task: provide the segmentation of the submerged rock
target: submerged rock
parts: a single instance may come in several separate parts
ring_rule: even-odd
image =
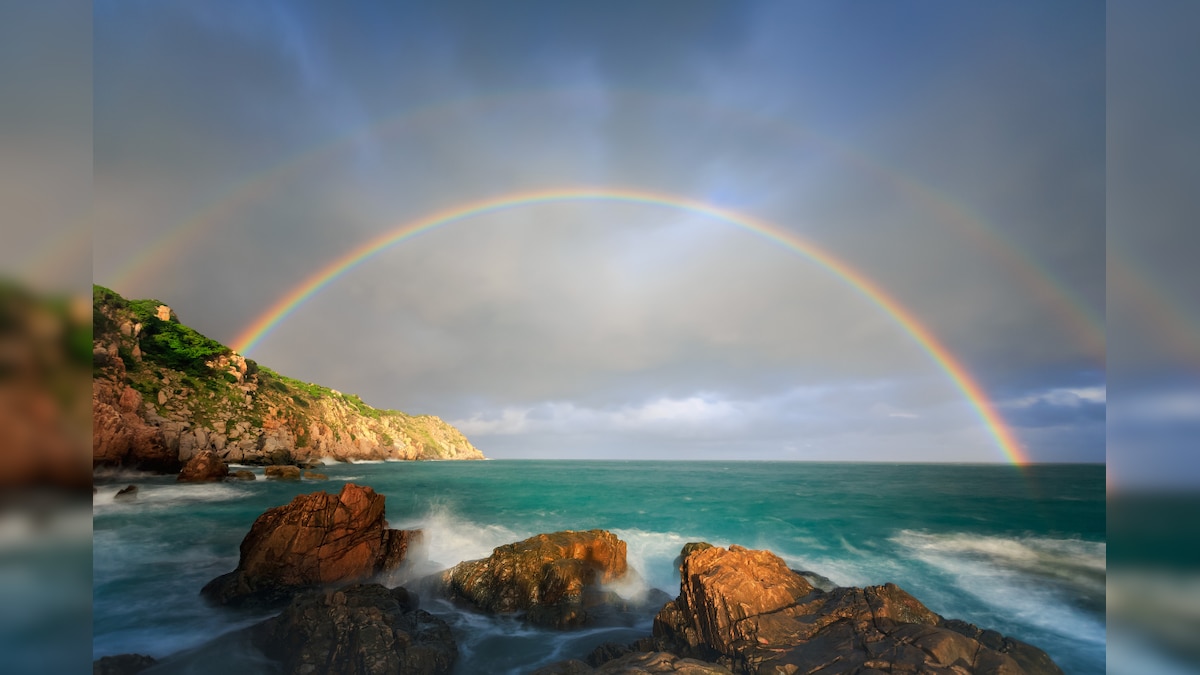
[[[328,476],[325,474],[307,470],[303,472],[303,477],[307,479],[314,480],[327,480]]]
[[[252,481],[257,480],[256,474],[252,471],[243,469],[233,472],[232,476],[235,480],[244,481]]]
[[[93,675],[134,675],[149,668],[157,663],[156,659],[146,655],[138,654],[122,654],[103,657],[93,662]]]
[[[138,488],[136,485],[130,485],[119,490],[114,496],[114,500],[123,501],[132,501],[137,498]]]
[[[180,482],[204,482],[224,480],[229,474],[228,466],[214,451],[204,450],[191,457],[179,473],[176,480]]]
[[[420,530],[389,530],[385,518],[385,498],[368,487],[347,483],[338,495],[319,492],[296,496],[290,504],[269,509],[258,517],[241,544],[237,569],[210,582],[201,590],[202,595],[219,604],[238,604],[249,601],[271,604],[288,599],[298,591],[329,584],[363,580],[396,569],[405,558],[410,545],[420,534]]]
[[[298,597],[278,616],[250,629],[252,640],[268,657],[278,660],[287,674],[308,675],[353,673],[368,675],[418,674],[425,675],[449,673],[457,657],[457,645],[446,622],[418,608],[417,597],[402,588],[388,589],[378,584],[347,586],[335,591],[304,594]]]
[[[663,607],[654,622],[652,647],[682,656],[721,663],[736,673],[820,673],[828,675],[877,672],[970,673],[1061,675],[1061,670],[1040,650],[1010,638],[973,635],[974,625],[945,620],[894,584],[861,588],[837,588],[828,593],[816,588],[769,551],[755,551],[732,545],[729,549],[713,547],[682,556],[683,576],[679,598]]]
[[[523,541],[499,547],[486,559],[463,562],[442,573],[440,580],[442,592],[452,598],[464,600],[489,613],[525,612],[526,619],[536,624],[560,628],[579,626],[590,622],[589,610],[603,612],[622,599],[614,593],[603,589],[602,585],[623,580],[629,571],[626,560],[626,544],[611,533],[603,530],[567,531],[538,535]]]
[[[299,480],[301,477],[301,471],[299,467],[288,465],[273,465],[265,467],[264,472],[265,477],[269,479],[292,480]]]

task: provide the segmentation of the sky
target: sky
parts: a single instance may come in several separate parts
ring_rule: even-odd
[[[1106,425],[1106,257],[1106,80],[1106,7],[1096,3],[653,2],[560,3],[100,2],[92,16],[92,277],[127,297],[158,297],[191,326],[229,345],[286,293],[337,258],[384,233],[461,204],[548,190],[635,191],[700,203],[744,216],[829,255],[885,291],[966,369],[1032,461],[1104,462]],[[458,426],[489,457],[1007,462],[963,390],[909,329],[845,278],[774,239],[690,209],[609,200],[570,200],[518,206],[433,228],[376,254],[313,295],[247,353],[281,373],[361,395],[370,405],[438,416]]]

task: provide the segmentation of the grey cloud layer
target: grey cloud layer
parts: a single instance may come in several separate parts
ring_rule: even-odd
[[[119,292],[163,298],[194,326],[226,342],[284,292],[356,242],[449,205],[520,191],[575,185],[617,186],[668,192],[750,213],[823,247],[871,276],[930,326],[1000,400],[1017,400],[1068,387],[1103,387],[1103,373],[1053,303],[1036,294],[1039,284],[1062,283],[1095,310],[1103,304],[1103,110],[1103,8],[1076,12],[987,9],[894,17],[925,37],[900,38],[890,27],[839,11],[660,3],[604,9],[553,4],[522,14],[503,4],[484,13],[442,4],[384,12],[257,3],[229,14],[111,6],[97,15],[96,278],[104,284],[142,247],[253,178],[340,136],[351,139],[284,173],[257,196],[195,226],[202,231],[162,267]],[[959,392],[893,320],[828,272],[758,235],[682,212],[645,205],[534,205],[444,227],[378,256],[317,296],[274,332],[253,356],[279,370],[362,394],[372,404],[436,413],[462,421],[494,455],[547,452],[567,439],[604,457],[606,433],[643,453],[686,443],[657,427],[631,423],[654,410],[696,414],[678,423],[702,454],[734,455],[751,446],[760,455],[885,457],[995,459],[995,451]],[[1095,420],[1061,406],[1068,431],[1039,443],[1034,456],[1102,459]],[[1054,281],[1025,281],[940,199],[949,198],[1049,271]],[[823,426],[801,420],[782,403],[799,386],[856,392],[871,382],[889,382],[888,395],[821,399]]]

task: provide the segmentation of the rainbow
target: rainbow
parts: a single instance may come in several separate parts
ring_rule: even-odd
[[[911,336],[963,393],[1008,461],[1019,466],[1029,462],[1021,447],[979,385],[962,364],[917,317],[868,277],[833,255],[779,227],[729,210],[675,196],[623,189],[557,189],[513,194],[457,205],[395,227],[340,256],[290,290],[234,339],[233,350],[246,355],[277,326],[314,294],[374,255],[392,246],[436,227],[487,214],[531,205],[575,201],[601,201],[658,206],[684,210],[734,225],[762,236],[804,256],[832,273],[881,308]]]
[[[716,105],[712,101],[677,94],[667,95],[657,92],[570,87],[561,89],[506,92],[480,97],[439,101],[410,109],[299,152],[236,182],[232,190],[175,225],[124,262],[107,285],[119,289],[133,285],[176,257],[185,246],[206,233],[210,233],[215,223],[231,219],[237,208],[261,200],[298,173],[373,135],[420,134],[427,124],[438,124],[453,117],[452,111],[469,106],[476,117],[507,105],[547,105],[562,101],[586,104],[599,98],[620,95],[621,99],[641,103],[677,106],[685,116],[695,108],[711,110],[721,114],[725,120],[752,131],[763,131],[784,139],[798,147],[810,142],[852,167],[881,178],[933,210],[937,216],[982,247],[1010,270],[1014,281],[1025,286],[1029,294],[1054,309],[1053,317],[1067,328],[1092,357],[1103,363],[1105,351],[1103,319],[1054,275],[966,205],[909,177],[904,172],[850,146],[753,111]]]

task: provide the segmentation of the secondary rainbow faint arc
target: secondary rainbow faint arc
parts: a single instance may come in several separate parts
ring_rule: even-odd
[[[787,247],[830,271],[875,303],[912,336],[963,393],[983,422],[988,432],[1011,463],[1021,465],[1029,462],[1013,435],[979,385],[962,364],[917,317],[872,280],[840,259],[793,234],[756,218],[678,196],[631,190],[599,189],[559,189],[511,194],[453,206],[392,229],[335,259],[289,291],[241,333],[233,342],[233,349],[245,356],[275,327],[311,296],[365,260],[391,246],[435,227],[489,213],[536,204],[576,201],[605,201],[660,206],[693,212],[749,230]]]

